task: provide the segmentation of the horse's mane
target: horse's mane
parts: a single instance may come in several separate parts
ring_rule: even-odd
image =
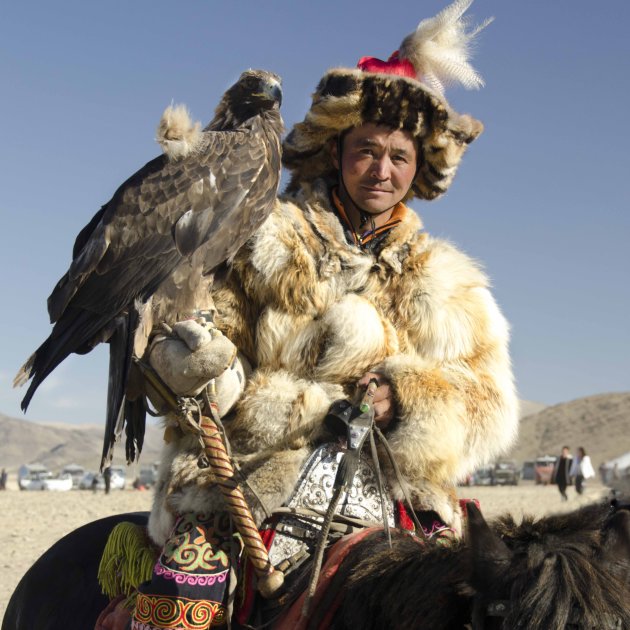
[[[530,628],[562,629],[570,622],[579,622],[585,628],[609,628],[612,619],[621,619],[625,627],[630,627],[630,612],[625,602],[628,596],[625,583],[610,571],[611,558],[607,556],[605,542],[606,524],[611,515],[610,506],[600,504],[585,507],[572,513],[551,516],[538,520],[526,517],[518,526],[510,515],[496,521],[492,528],[512,552],[511,561],[499,579],[511,586],[509,598],[512,603],[504,625],[515,630]]]
[[[365,630],[387,628],[394,629],[452,627],[462,627],[470,617],[470,600],[472,592],[465,578],[470,574],[470,555],[462,542],[455,542],[449,547],[429,543],[399,532],[393,532],[391,550],[382,532],[360,543],[345,562],[353,568],[344,586],[344,603],[334,623],[335,630],[361,628]]]
[[[346,561],[353,567],[343,585],[343,604],[334,622],[335,630],[354,628],[464,628],[473,615],[485,616],[487,605],[492,602],[506,602],[506,618],[496,618],[492,626],[521,630],[536,628],[563,630],[571,623],[586,628],[630,627],[630,510],[611,511],[610,504],[603,503],[586,507],[571,513],[536,519],[527,516],[518,524],[510,515],[500,518],[489,525],[482,519],[471,518],[469,538],[444,547],[431,542],[419,544],[418,540],[402,535],[394,536],[391,550],[381,533],[358,544]]]

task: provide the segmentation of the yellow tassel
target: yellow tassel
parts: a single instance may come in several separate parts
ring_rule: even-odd
[[[122,522],[115,526],[108,538],[98,570],[98,579],[103,593],[112,598],[122,594],[129,596],[143,582],[151,579],[153,567],[158,557],[158,552],[147,537],[145,528],[129,522]]]

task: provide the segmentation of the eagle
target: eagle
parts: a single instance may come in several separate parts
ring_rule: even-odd
[[[114,444],[126,426],[126,454],[128,462],[135,460],[142,448],[146,414],[143,398],[130,396],[133,355],[143,353],[153,321],[174,320],[181,314],[189,314],[206,300],[214,272],[224,263],[229,262],[272,211],[280,183],[282,118],[279,111],[282,99],[281,80],[277,75],[261,70],[246,70],[222,96],[211,122],[202,130],[199,123],[193,124],[184,106],[166,108],[158,127],[157,138],[164,151],[127,179],[78,234],[73,249],[71,265],[52,291],[47,304],[52,327],[50,335],[27,360],[14,379],[14,387],[32,380],[20,405],[25,412],[38,386],[70,353],[85,354],[102,342],[110,343],[109,379],[105,430],[101,468],[111,461]]]

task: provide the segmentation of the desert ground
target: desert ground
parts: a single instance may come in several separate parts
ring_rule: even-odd
[[[74,529],[90,521],[117,513],[150,509],[151,493],[147,491],[127,490],[112,490],[108,496],[101,492],[83,491],[55,492],[19,491],[16,484],[10,483],[8,489],[0,493],[0,548],[2,552],[0,575],[0,617],[2,617],[15,586],[34,561],[57,540]],[[568,488],[570,500],[562,503],[556,486],[537,486],[526,480],[515,487],[460,487],[460,497],[478,499],[485,517],[490,519],[510,511],[517,520],[525,513],[539,517],[551,513],[571,510],[585,504],[603,499],[609,494],[609,489],[591,481],[583,496],[577,496],[573,487]]]

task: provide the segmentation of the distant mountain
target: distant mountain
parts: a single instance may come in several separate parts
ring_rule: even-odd
[[[540,403],[521,400],[521,422],[519,439],[510,456],[520,462],[544,454],[557,454],[564,444],[569,444],[572,450],[583,445],[591,456],[595,467],[601,462],[630,451],[630,392],[595,395],[548,407]],[[79,464],[90,470],[97,469],[100,461],[103,427],[90,425],[47,425],[10,417],[0,414],[0,466],[14,472],[21,464],[39,462],[47,465],[54,473],[69,463]],[[140,464],[159,461],[163,431],[155,420],[148,424]],[[124,443],[119,443],[115,450],[115,463],[124,464]]]
[[[89,470],[95,470],[99,467],[102,446],[103,428],[91,425],[48,425],[10,417],[0,414],[0,466],[11,472],[17,470],[21,465],[38,462],[44,464],[53,472],[57,472],[67,464],[78,464]],[[159,459],[163,430],[155,424],[149,424],[147,428],[144,447],[140,459],[140,463],[151,463]],[[118,464],[125,464],[124,443],[116,444],[114,462]]]
[[[543,410],[546,406],[545,404],[532,401],[520,400],[520,418],[523,418]]]
[[[594,395],[547,407],[537,412],[522,416],[518,441],[510,456],[520,462],[545,454],[558,455],[563,445],[568,445],[573,453],[580,446],[584,447],[596,469],[600,463],[630,451],[630,392]]]

